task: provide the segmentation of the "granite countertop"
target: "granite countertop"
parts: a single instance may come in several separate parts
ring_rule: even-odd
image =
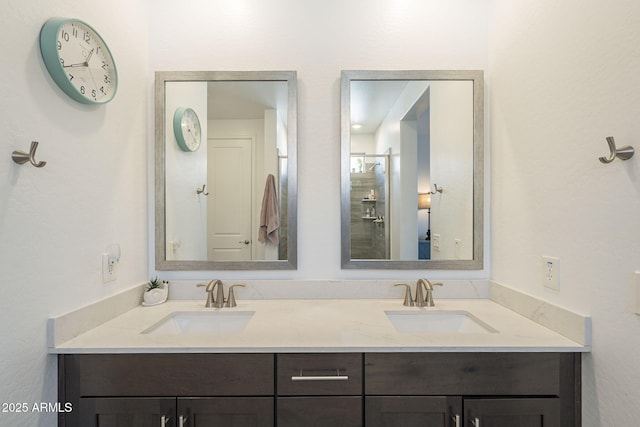
[[[49,352],[55,354],[86,353],[196,353],[327,352],[589,352],[589,346],[578,343],[488,299],[438,299],[434,308],[405,307],[396,299],[283,299],[279,300],[241,300],[235,308],[212,309],[203,307],[203,300],[171,300],[161,305],[150,307],[136,307],[81,334],[61,343],[51,342]],[[427,312],[460,311],[467,312],[498,332],[455,333],[398,332],[384,313],[389,311],[398,312]],[[144,333],[147,329],[176,312],[231,313],[255,312],[242,332],[197,334]]]

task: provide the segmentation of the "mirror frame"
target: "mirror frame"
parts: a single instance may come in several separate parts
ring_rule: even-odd
[[[484,200],[484,72],[479,70],[345,70],[341,74],[341,238],[341,261],[343,269],[396,269],[400,270],[423,269],[464,270],[483,270]],[[473,106],[474,110],[473,129],[473,241],[472,249],[473,258],[469,260],[382,260],[351,259],[351,238],[350,173],[351,137],[351,81],[372,80],[462,80],[473,81]]]
[[[166,271],[175,270],[186,271],[239,270],[297,270],[297,75],[296,71],[156,71],[155,76],[155,269]],[[288,157],[287,166],[288,180],[287,184],[288,198],[287,202],[288,228],[287,233],[288,245],[287,260],[227,261],[182,260],[166,260],[166,224],[165,201],[166,192],[165,171],[165,97],[166,93],[165,86],[166,82],[200,82],[202,81],[286,81],[288,90],[288,124],[287,131]]]

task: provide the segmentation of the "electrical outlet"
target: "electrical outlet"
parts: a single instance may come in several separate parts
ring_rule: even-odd
[[[110,263],[109,261],[110,257],[108,253],[102,253],[102,279],[103,283],[106,283],[117,280],[118,267],[118,263]]]
[[[430,248],[434,251],[440,251],[440,237],[442,237],[438,234],[434,234],[431,236],[432,244],[431,242],[432,248]]]
[[[556,290],[559,290],[559,258],[552,257],[546,256],[542,256],[542,277],[543,285],[548,288]]]
[[[462,243],[461,239],[457,238],[455,238],[454,241],[454,255],[456,259],[460,259],[461,257],[461,249]]]

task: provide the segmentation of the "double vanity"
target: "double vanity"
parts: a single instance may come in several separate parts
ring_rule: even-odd
[[[88,308],[51,320],[51,352],[59,355],[60,401],[73,403],[74,411],[60,415],[61,426],[102,426],[121,425],[150,426],[403,426],[580,426],[580,353],[588,350],[588,343],[568,338],[488,298],[439,298],[436,290],[434,307],[403,306],[403,291],[390,284],[386,287],[398,298],[245,299],[253,292],[251,284],[238,292],[236,308],[205,308],[205,293],[201,299],[173,299],[154,307],[137,306],[86,331],[68,332],[69,326],[96,313],[109,311],[104,305]]]
[[[577,427],[581,425],[581,353],[589,350],[589,319],[489,282],[471,284],[449,280],[435,291],[429,282],[398,288],[393,281],[248,281],[231,299],[228,283],[212,281],[208,286],[186,281],[172,282],[167,303],[141,307],[142,286],[50,320],[50,351],[59,357],[59,401],[72,404],[73,411],[59,415],[60,427],[128,426],[143,427],[316,427],[473,427]],[[482,71],[435,71],[343,71],[341,77],[341,265],[342,269],[443,270],[480,270],[484,268],[484,79]],[[297,264],[297,76],[296,71],[252,72],[181,71],[156,73],[155,156],[155,271],[219,272],[229,270],[296,270]],[[272,209],[265,239],[262,220],[264,199]],[[418,253],[427,244],[429,256]]]

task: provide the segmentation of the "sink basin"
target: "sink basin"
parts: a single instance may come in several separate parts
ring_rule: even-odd
[[[398,332],[429,333],[495,333],[498,331],[493,328],[466,311],[384,311],[387,317]]]
[[[242,332],[245,329],[255,312],[253,311],[244,311],[222,312],[214,311],[216,312],[175,312],[161,320],[143,332],[145,334],[229,334]]]

